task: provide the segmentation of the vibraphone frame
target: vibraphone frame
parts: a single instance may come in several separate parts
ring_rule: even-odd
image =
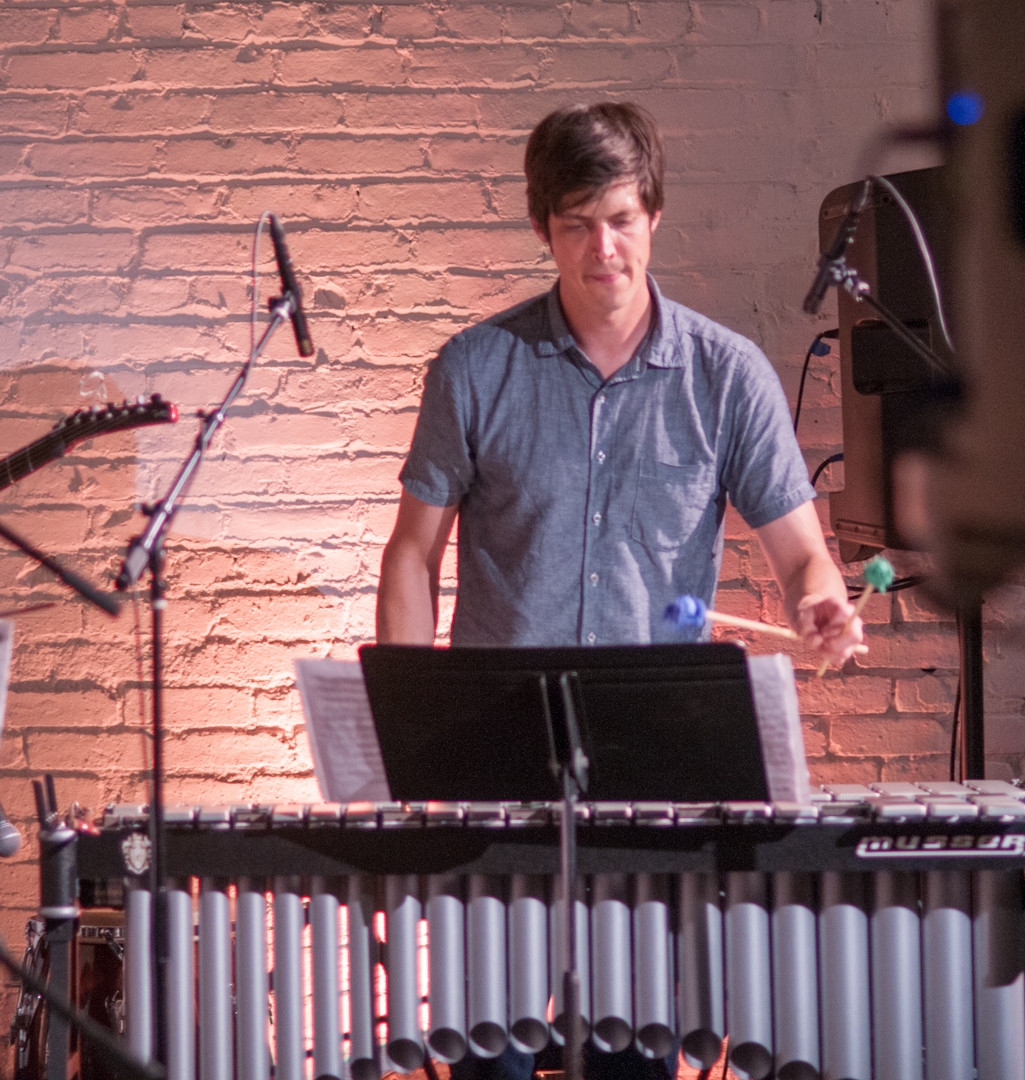
[[[672,898],[678,920],[689,903],[718,905],[722,884],[724,941],[722,977],[726,984],[733,1063],[757,1077],[772,1068],[774,1004],[771,988],[801,982],[785,964],[831,964],[838,977],[812,988],[814,1009],[822,1008],[823,1076],[873,1075],[831,1071],[828,1057],[857,1059],[865,1049],[850,1045],[852,1028],[900,1044],[902,986],[845,986],[844,980],[875,977],[889,961],[879,948],[905,948],[919,933],[900,922],[917,916],[919,874],[923,908],[931,914],[920,948],[963,964],[967,940],[969,997],[951,995],[944,1008],[969,1012],[952,1026],[954,1057],[945,1073],[930,1065],[928,1080],[959,1080],[968,1061],[980,1080],[1020,1080],[1025,1074],[1021,871],[1025,868],[1025,820],[1019,817],[966,820],[955,805],[925,820],[907,820],[875,804],[835,803],[814,809],[785,805],[582,804],[579,813],[578,874],[591,882],[592,902],[616,898],[607,885],[623,874],[645,881],[664,876],[680,885]],[[169,810],[167,855],[172,904],[184,905],[171,927],[192,937],[191,897],[179,885],[190,876],[210,881],[201,898],[201,921],[222,927],[223,948],[230,949],[231,930],[225,893],[216,883],[239,882],[236,919],[267,890],[274,889],[276,957],[300,950],[306,896],[315,935],[331,922],[317,906],[337,909],[341,882],[381,879],[389,916],[389,979],[403,900],[416,897],[413,923],[404,932],[415,945],[415,923],[435,894],[430,883],[455,876],[473,881],[559,875],[558,820],[551,805],[355,804],[344,807],[213,807]],[[145,815],[122,807],[98,835],[80,837],[78,855],[80,894],[86,902],[126,877],[126,840],[145,831]],[[298,1017],[278,1011],[277,1073],[279,1080],[304,1077],[301,983],[286,991],[281,978],[302,979],[295,963],[275,962],[275,994],[300,1005]],[[975,971],[975,1026],[983,1025],[972,1040],[971,952],[973,927],[977,945],[988,932],[1001,942],[997,982]],[[201,1078],[231,1074],[231,1042],[220,1056],[201,1050]],[[204,1027],[233,1028],[223,1003],[200,999]],[[709,992],[680,967],[679,995],[706,995],[690,1006],[710,1012]],[[420,1049],[388,1044],[392,1065],[415,1068]],[[878,1064],[875,1077],[916,1076],[914,1063]],[[873,967],[843,953],[867,939],[871,922]],[[260,959],[246,954],[236,937],[236,982]],[[890,1003],[873,1017],[851,1014],[851,991],[863,1014],[885,992]],[[342,1075],[343,1062],[320,1055],[316,1073]],[[363,1058],[352,1071],[353,1080],[368,1080],[377,1069]],[[239,1040],[239,1075],[260,1075],[262,1068],[246,1061]],[[315,969],[314,1026],[333,1023],[318,1006]],[[784,1006],[796,1015],[810,1004],[798,995]],[[721,1009],[704,1024],[709,1031],[725,1028]],[[131,887],[127,904],[146,903],[149,894]],[[416,1016],[399,1019],[397,1026],[416,1031]],[[132,998],[146,989],[126,985],[129,1017]],[[262,1023],[238,1011],[238,1027]],[[231,976],[230,954],[215,961]],[[963,989],[965,972],[945,976]],[[960,942],[960,951],[943,950],[947,939]],[[769,937],[792,945],[769,949]],[[1017,1017],[1018,1033],[1003,1030]],[[813,1074],[791,1070],[783,1079]],[[818,910],[808,890],[820,892]],[[996,1060],[985,1056],[996,1045]]]

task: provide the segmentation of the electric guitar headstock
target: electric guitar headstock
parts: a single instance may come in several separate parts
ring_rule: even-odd
[[[48,434],[0,461],[0,489],[7,487],[65,453],[71,446],[99,435],[145,426],[177,422],[178,410],[175,405],[165,401],[157,394],[153,394],[148,401],[141,397],[132,402],[126,401],[119,405],[101,405],[80,409],[61,419]]]
[[[153,394],[148,401],[141,397],[132,402],[125,401],[119,405],[109,404],[80,409],[60,420],[51,432],[51,436],[59,433],[65,438],[65,447],[97,435],[149,425],[177,422],[178,411],[176,406],[163,400],[159,394]]]

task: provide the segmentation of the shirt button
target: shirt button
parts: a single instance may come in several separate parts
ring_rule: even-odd
[[[595,525],[600,524],[602,516],[600,512],[595,512],[592,518],[592,520]]]
[[[596,401],[600,404],[604,404],[606,399],[605,393],[600,393]]]
[[[589,575],[589,579],[592,585],[597,585],[599,581],[599,575],[597,572],[593,572]]]
[[[590,644],[594,644],[596,640],[596,635],[592,632],[587,635],[587,642]]]
[[[596,456],[599,463],[604,463],[606,456],[605,452],[599,451]]]

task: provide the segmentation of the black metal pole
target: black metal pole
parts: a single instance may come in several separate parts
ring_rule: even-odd
[[[576,814],[577,786],[572,765],[568,762],[563,768],[563,797],[561,832],[561,862],[565,908],[564,926],[567,939],[567,964],[563,979],[563,995],[567,1018],[564,1070],[565,1080],[582,1080],[581,990],[578,964],[576,931]]]
[[[981,600],[957,608],[957,617],[959,630],[964,759],[964,775],[966,779],[983,779],[985,774],[982,608]]]
[[[120,600],[116,597],[96,589],[79,575],[65,568],[54,559],[48,556],[7,526],[0,522],[0,536],[7,540],[51,571],[63,582],[87,600],[113,616],[118,616],[120,609]],[[34,609],[38,610],[42,605],[37,605]]]
[[[150,590],[152,645],[152,758],[153,764],[149,821],[151,848],[150,873],[154,1057],[163,1067],[167,1065],[166,997],[169,956],[167,925],[166,860],[166,837],[164,825],[164,796],[163,623],[166,604],[164,575],[164,547],[162,537],[150,552]]]
[[[51,781],[47,775],[48,808],[43,800],[41,787],[35,782],[37,803],[48,811],[41,816],[40,845],[40,914],[45,920],[49,967],[48,983],[54,995],[64,1001],[72,1001],[74,982],[72,969],[75,926],[78,915],[77,886],[77,835],[57,814],[56,802]],[[71,1028],[67,1018],[59,1013],[51,1013],[49,1020],[46,1043],[46,1080],[67,1080]]]
[[[564,1058],[564,1080],[582,1080],[582,1055],[583,1033],[581,1011],[581,987],[578,963],[576,925],[577,853],[576,846],[576,806],[578,795],[587,791],[589,762],[582,746],[579,710],[583,707],[579,699],[577,673],[567,671],[560,675],[559,685],[564,727],[564,759],[561,763],[563,798],[561,838],[561,859],[565,901],[565,930],[567,937],[567,964],[563,980],[564,1006],[567,1012],[566,1044]]]

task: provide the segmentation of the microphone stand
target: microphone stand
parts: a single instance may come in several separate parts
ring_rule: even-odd
[[[47,1079],[64,1080],[68,1074],[71,1029],[77,1030],[118,1076],[131,1080],[162,1080],[166,1072],[160,1064],[139,1062],[113,1034],[77,1007],[75,1001],[77,980],[73,976],[75,926],[80,913],[77,896],[77,830],[59,814],[53,775],[46,773],[43,785],[36,779],[33,784],[39,822],[40,916],[44,921],[48,958],[45,976],[42,968],[31,970],[15,961],[8,952],[2,934],[0,938],[0,963],[23,983],[22,994],[36,995],[48,1004],[49,1012],[46,1028],[45,1054]],[[11,1033],[19,1026],[26,1036],[32,1031],[34,1007],[25,1016],[19,1007]]]
[[[869,284],[861,279],[856,269],[847,265],[845,253],[854,240],[860,218],[868,201],[873,185],[879,178],[869,175],[862,182],[848,209],[845,217],[829,250],[821,255],[816,276],[802,304],[805,314],[818,314],[827,289],[831,286],[843,287],[855,301],[866,303],[876,311],[888,327],[906,346],[935,371],[947,379],[955,379],[955,374],[946,361],[908,329],[900,319],[876,298],[872,296]],[[888,181],[879,180],[890,188]]]
[[[241,392],[253,363],[261,354],[270,338],[298,305],[298,300],[290,290],[269,301],[271,321],[243,366],[221,404],[215,409],[199,415],[202,421],[192,452],[183,464],[165,496],[154,506],[144,507],[143,511],[149,518],[149,524],[144,532],[130,541],[116,584],[121,591],[132,587],[148,567],[150,575],[149,601],[151,609],[152,667],[152,725],[153,759],[149,825],[150,854],[149,889],[151,896],[151,951],[155,1057],[161,1065],[167,1066],[166,1019],[166,976],[168,964],[166,889],[166,840],[164,824],[164,798],[163,619],[167,604],[163,574],[165,562],[165,539],[214,434],[222,424],[227,410]]]

